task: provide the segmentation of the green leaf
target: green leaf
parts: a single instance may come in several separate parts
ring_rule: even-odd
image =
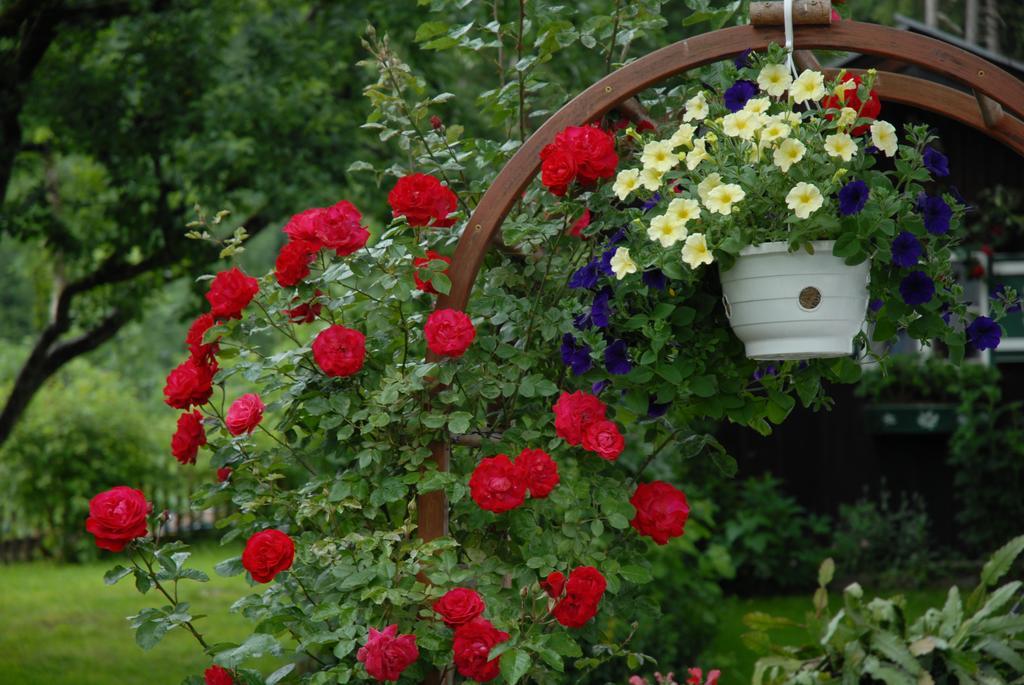
[[[465,433],[469,430],[473,416],[470,412],[460,411],[451,413],[448,419],[448,424],[449,430],[453,433],[460,434]]]
[[[690,384],[691,391],[699,397],[706,398],[710,398],[717,392],[718,386],[716,377],[713,375],[701,375],[693,378]]]
[[[820,587],[825,587],[831,582],[834,576],[835,568],[835,561],[831,558],[826,558],[820,566],[818,573],[818,583]]]
[[[991,558],[985,563],[981,573],[981,583],[986,586],[992,586],[1009,571],[1017,557],[1024,551],[1024,534],[1011,540],[993,554]]]
[[[132,573],[132,569],[126,568],[120,565],[118,565],[108,570],[104,575],[104,583],[107,585],[114,585],[121,579]]]
[[[294,663],[289,663],[276,670],[266,678],[265,685],[275,685],[286,676],[292,672],[297,664]]]
[[[241,562],[241,557],[234,557],[218,563],[214,566],[214,570],[217,575],[224,577],[236,576],[246,572]]]
[[[144,621],[137,629],[135,637],[137,643],[142,649],[146,650],[150,649],[160,642],[169,629],[170,625],[166,620],[162,619]]]
[[[639,584],[644,584],[649,582],[653,579],[650,570],[643,566],[633,564],[623,566],[620,570],[620,575],[626,580],[632,583]]]
[[[567,633],[567,632],[562,631],[553,633],[548,637],[547,646],[559,654],[564,657],[575,658],[582,656],[582,650],[574,639]]]
[[[500,667],[501,673],[508,685],[515,685],[529,670],[532,664],[532,660],[529,654],[524,651],[517,649],[512,649],[501,655],[500,662]]]
[[[267,655],[279,656],[281,652],[280,644],[271,634],[257,633],[252,635],[243,643],[237,647],[223,651],[216,655],[214,662],[226,668],[234,668],[247,659],[258,658]]]

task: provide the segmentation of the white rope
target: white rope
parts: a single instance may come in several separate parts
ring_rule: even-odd
[[[785,46],[787,54],[787,67],[794,77],[798,76],[793,56],[794,46],[793,6],[793,0],[784,0],[783,6],[784,14]]]

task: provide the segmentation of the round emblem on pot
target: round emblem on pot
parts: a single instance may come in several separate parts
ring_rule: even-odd
[[[812,286],[807,286],[800,291],[799,298],[799,302],[801,307],[806,310],[812,310],[818,307],[822,299],[820,291],[816,288]]]

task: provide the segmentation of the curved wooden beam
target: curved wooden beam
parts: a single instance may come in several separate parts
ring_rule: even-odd
[[[763,50],[773,43],[784,44],[782,28],[745,25],[720,30],[668,45],[623,67],[590,86],[548,119],[505,165],[481,199],[460,238],[449,273],[452,283],[449,295],[438,298],[437,308],[466,309],[471,288],[490,244],[510,208],[536,174],[540,166],[539,152],[563,128],[594,120],[619,103],[668,78],[694,68],[738,54],[747,49]],[[1024,84],[1002,69],[973,54],[939,40],[901,30],[867,23],[845,21],[826,27],[801,27],[795,34],[795,48],[845,50],[893,58],[919,66],[959,82],[1002,104],[1009,113],[1024,119]],[[935,92],[917,84],[908,94],[890,93],[890,99],[929,109],[968,123],[978,106],[972,100],[970,108],[961,108],[962,99],[953,95],[950,105],[943,105],[941,98],[957,92],[949,88]],[[909,84],[900,77],[896,87]],[[994,129],[983,129],[991,135]]]

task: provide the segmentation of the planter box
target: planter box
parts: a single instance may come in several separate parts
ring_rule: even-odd
[[[786,242],[771,242],[743,249],[732,268],[720,273],[724,305],[733,331],[745,345],[747,358],[763,360],[805,359],[847,356],[853,354],[853,339],[861,329],[866,313],[870,264],[866,262],[850,267],[832,253],[834,241],[813,242],[814,254],[802,251],[790,253]]]
[[[864,406],[865,423],[870,434],[949,434],[955,431],[959,424],[959,417],[956,405],[937,403],[881,403]]]

